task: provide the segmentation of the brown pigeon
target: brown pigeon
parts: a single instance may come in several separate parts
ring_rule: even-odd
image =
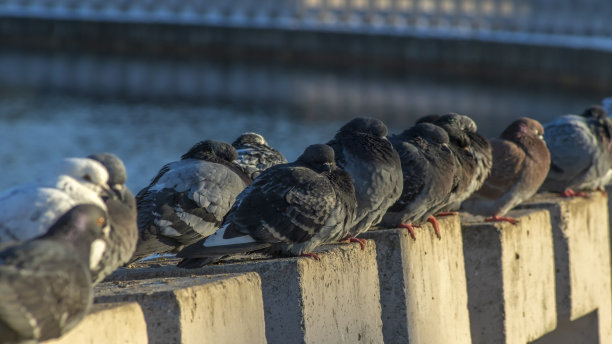
[[[504,131],[499,138],[490,140],[493,156],[493,165],[489,176],[482,187],[462,204],[462,209],[473,214],[488,216],[487,221],[507,221],[514,224],[518,220],[503,216],[511,209],[536,193],[548,174],[550,163],[550,153],[543,139],[543,127],[538,121],[523,117],[510,124]]]

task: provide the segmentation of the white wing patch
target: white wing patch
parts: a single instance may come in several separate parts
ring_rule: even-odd
[[[227,245],[238,244],[251,243],[255,241],[251,236],[247,235],[239,237],[228,239],[223,238],[227,225],[219,229],[214,234],[207,238],[203,244],[204,247],[224,246]]]

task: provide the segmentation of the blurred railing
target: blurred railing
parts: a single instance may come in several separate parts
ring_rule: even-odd
[[[0,17],[32,17],[133,22],[156,22],[182,24],[277,28],[304,30],[354,31],[403,33],[417,30],[425,32],[448,31],[456,34],[469,35],[485,32],[501,32],[599,37],[612,39],[612,25],[608,25],[612,11],[612,1],[607,0],[377,0],[0,0]]]

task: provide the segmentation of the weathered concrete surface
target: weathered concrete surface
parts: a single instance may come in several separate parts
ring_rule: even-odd
[[[130,269],[121,269],[108,278],[117,281],[127,281],[136,279],[225,273],[256,272],[261,276],[266,328],[267,343],[383,343],[379,286],[374,242],[369,240],[365,251],[360,250],[359,245],[355,244],[326,245],[316,250],[321,261],[303,257],[293,258],[251,260],[247,259],[231,263],[214,265],[192,270],[180,269],[173,266],[178,260],[155,261],[147,263],[150,267]]]
[[[559,322],[568,323],[595,311],[599,325],[598,336],[600,341],[591,341],[592,333],[580,342],[588,343],[592,342],[607,343],[612,343],[612,295],[610,275],[610,234],[608,212],[608,199],[600,192],[593,192],[588,199],[579,197],[575,198],[562,198],[552,194],[540,194],[521,206],[525,208],[537,208],[549,210],[554,236],[556,276],[557,307],[559,318]],[[569,336],[566,341],[555,343],[575,343]]]
[[[564,319],[558,319],[557,329],[530,343],[531,344],[578,344],[597,344],[601,342],[599,339],[599,328],[597,311],[595,311],[581,318],[571,321]]]
[[[438,240],[430,224],[415,229],[417,239],[412,241],[406,229],[372,230],[361,235],[365,238],[376,241],[377,258],[383,316],[383,330],[385,343],[471,343],[465,271],[463,261],[463,249],[461,231],[458,215],[438,218],[442,239]]]
[[[555,292],[555,277],[552,233],[549,213],[543,210],[524,210],[510,212],[509,216],[519,217],[520,222],[516,226],[509,223],[463,223],[463,243],[468,291],[468,305],[470,312],[471,337],[474,343],[513,343],[522,344],[534,340],[555,329],[557,323]]]
[[[142,307],[147,323],[149,343],[265,343],[265,329],[261,291],[261,283],[258,275],[254,273],[245,274],[218,276],[194,276],[190,278],[170,278],[150,279],[121,282],[106,282],[96,286],[96,302],[136,301]]]
[[[148,343],[147,336],[147,328],[144,315],[139,305],[133,302],[126,303],[117,303],[97,304],[93,306],[90,312],[77,327],[58,339],[44,342],[46,344],[106,344],[111,343],[122,344],[144,344]]]

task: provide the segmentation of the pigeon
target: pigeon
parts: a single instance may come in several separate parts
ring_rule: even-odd
[[[536,193],[544,181],[548,172],[550,164],[550,154],[543,138],[544,129],[538,121],[523,117],[510,124],[502,133],[499,139],[491,139],[491,143],[493,155],[493,165],[490,174],[481,188],[462,204],[462,209],[473,214],[488,216],[487,221],[507,221],[514,224],[518,221],[510,217],[503,216],[511,209]]]
[[[387,127],[383,122],[377,119],[358,116],[340,128],[333,139],[328,143],[334,150],[337,165],[349,173],[354,180],[355,190],[358,206],[348,235],[349,239],[358,240],[353,238],[364,232],[381,221],[388,208],[398,200],[402,194],[403,182],[401,163],[399,156],[386,137],[387,133]],[[366,242],[360,239],[363,248]]]
[[[255,179],[261,172],[270,167],[275,165],[287,163],[286,158],[278,151],[268,145],[263,136],[252,132],[246,132],[239,136],[231,145],[237,150],[238,156],[236,162],[251,179]]]
[[[97,161],[86,158],[68,158],[63,160],[58,164],[49,168],[48,172],[33,182],[16,186],[0,193],[0,243],[13,243],[28,240],[44,234],[58,218],[74,206],[78,204],[94,204],[106,210],[106,206],[102,198],[110,196],[111,192],[108,186],[108,173],[105,167]]]
[[[545,131],[544,137],[550,150],[551,156],[550,170],[541,188],[542,191],[558,192],[565,196],[586,196],[582,191],[599,189],[603,191],[605,185],[612,181],[612,120],[608,118],[604,109],[599,106],[591,106],[584,111],[582,115],[564,115],[544,125]]]
[[[312,250],[321,244],[335,242],[346,236],[357,205],[352,178],[348,173],[336,166],[333,148],[326,145],[317,144],[309,146],[295,162],[273,166],[263,172],[239,195],[235,204],[229,212],[223,225],[215,234],[182,250],[176,256],[184,258],[177,266],[184,268],[196,268],[212,262],[225,255],[236,253],[245,253],[264,250],[270,253],[293,256],[307,255],[319,260]]]
[[[400,199],[388,209],[381,222],[382,226],[399,226],[409,229],[412,238],[416,240],[412,225],[419,225],[425,221],[431,222],[439,239],[440,237],[439,226],[432,215],[445,206],[453,184],[453,178],[455,174],[455,158],[449,147],[449,137],[445,130],[440,127],[430,123],[420,123],[398,135],[389,136],[389,140],[400,156],[403,174],[403,189]]]
[[[177,161],[165,165],[147,187],[140,191],[137,196],[139,238],[136,249],[131,261],[140,259],[155,253],[176,253],[184,247],[210,235],[216,231],[234,202],[236,197],[251,181],[235,162],[238,152],[230,145],[219,141],[207,140],[196,144]]]
[[[104,238],[110,230],[107,221],[106,213],[102,208],[88,204],[81,204],[74,207],[59,218],[44,235],[22,243],[11,245],[0,250],[0,335],[3,342],[40,341],[59,337],[75,327],[87,313],[93,301],[93,291],[90,272],[99,262],[105,247]]]
[[[127,172],[122,160],[115,155],[110,153],[99,153],[88,156],[88,158],[98,161],[107,169],[109,177],[108,184],[113,193],[113,197],[103,198],[105,203],[109,218],[111,229],[107,244],[107,249],[105,250],[98,270],[91,272],[93,283],[97,284],[119,267],[130,261],[135,250],[138,237],[137,214],[136,200],[133,194],[125,185],[127,181]]]
[[[432,123],[443,128],[448,132],[451,142],[451,148],[456,158],[456,174],[454,177],[454,184],[446,205],[438,215],[443,215],[454,214],[460,207],[461,203],[482,186],[490,172],[492,165],[492,151],[488,140],[477,132],[477,126],[473,120],[467,116],[454,113],[449,113],[441,116],[435,115],[424,116],[416,122],[419,123]]]

